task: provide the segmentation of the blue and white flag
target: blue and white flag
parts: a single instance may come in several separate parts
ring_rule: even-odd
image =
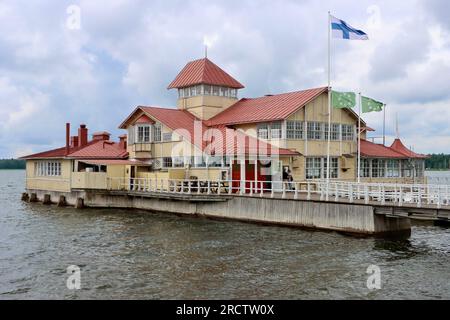
[[[350,40],[368,40],[368,37],[366,33],[360,30],[354,28],[349,25],[344,21],[336,18],[333,16],[331,16],[331,26],[333,38],[343,39]]]

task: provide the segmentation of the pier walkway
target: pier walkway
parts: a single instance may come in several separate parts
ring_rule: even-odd
[[[165,179],[139,179],[109,178],[107,184],[108,191],[115,194],[124,194],[136,196],[151,197],[166,199],[208,202],[226,201],[232,197],[271,198],[318,202],[328,202],[361,205],[369,205],[374,207],[375,213],[381,215],[407,217],[415,219],[450,221],[450,186],[442,185],[425,185],[360,183],[344,181],[320,181],[288,182],[222,181],[209,181]]]

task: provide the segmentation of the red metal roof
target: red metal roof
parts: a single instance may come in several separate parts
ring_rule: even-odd
[[[111,159],[107,159],[105,160],[90,160],[82,161],[82,162],[95,165],[138,165],[142,166],[146,165],[148,166],[152,165],[141,161],[135,160],[119,160]]]
[[[61,147],[63,148],[59,148],[46,151],[30,155],[19,158],[21,159],[46,159],[61,158],[65,157],[65,153],[66,151],[65,147]]]
[[[380,144],[376,144],[363,139],[361,139],[361,155],[365,157],[382,158],[393,158],[398,159],[402,158],[406,158],[408,157],[390,148]]]
[[[126,159],[128,156],[128,152],[124,149],[120,147],[119,143],[109,141],[99,140],[93,140],[83,147],[69,148],[69,154],[66,155],[65,147],[30,155],[20,158],[23,159],[59,159],[63,158],[86,159]]]
[[[74,152],[70,152],[67,156],[69,158],[97,159],[113,159],[128,158],[128,152],[124,149],[117,143],[109,141],[100,141],[92,141],[87,145]]]
[[[135,124],[154,124],[155,122],[147,116],[146,115],[142,115],[142,116],[138,118],[135,122]]]
[[[230,125],[246,123],[251,123],[284,120],[299,109],[323,93],[329,91],[326,87],[312,89],[257,98],[246,98],[242,99],[227,109],[217,115],[208,121],[208,125]]]
[[[428,156],[422,154],[418,154],[414,152],[406,147],[404,145],[401,141],[401,140],[397,138],[394,141],[390,148],[401,154],[402,154],[408,157],[409,158],[427,158]]]
[[[177,76],[173,82],[168,87],[168,89],[177,88],[181,88],[199,84],[205,84],[229,87],[239,89],[244,88],[244,86],[207,58],[196,60],[188,63]]]
[[[184,110],[173,109],[154,107],[138,107],[134,112],[141,110],[152,117],[182,136],[190,142],[200,148],[201,150],[218,154],[226,154],[228,150],[236,154],[256,154],[268,152],[268,154],[291,155],[297,155],[300,153],[282,148],[277,148],[261,140],[251,137],[240,131],[222,126],[209,127],[202,121],[197,118],[189,112]]]

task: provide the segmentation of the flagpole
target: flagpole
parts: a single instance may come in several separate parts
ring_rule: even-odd
[[[385,127],[386,117],[386,113],[385,108],[386,110],[386,104],[384,104],[383,107],[383,146],[387,145],[386,144],[385,141],[386,143]]]
[[[358,183],[360,183],[361,173],[360,175],[361,165],[361,106],[362,102],[361,93],[359,93],[359,99],[358,123],[358,150],[357,169],[357,179]]]
[[[328,130],[327,153],[327,171],[326,175],[327,179],[327,192],[330,179],[330,154],[331,132],[331,100],[332,96],[331,87],[331,14],[329,10],[328,13]],[[328,191],[326,195],[328,201]]]

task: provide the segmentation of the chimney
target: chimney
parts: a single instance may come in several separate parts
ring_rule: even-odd
[[[109,141],[110,137],[111,134],[107,132],[97,132],[93,134],[93,140],[96,141]]]
[[[66,123],[66,140],[65,155],[68,155],[70,151],[70,123]]]
[[[127,148],[127,135],[125,134],[120,136],[119,137],[120,141],[119,144],[120,148],[126,150]]]
[[[87,145],[88,141],[88,129],[87,129],[85,124],[81,124],[79,129],[78,130],[78,146],[81,147]]]
[[[72,136],[71,139],[70,145],[73,149],[74,148],[78,146],[78,136]]]

